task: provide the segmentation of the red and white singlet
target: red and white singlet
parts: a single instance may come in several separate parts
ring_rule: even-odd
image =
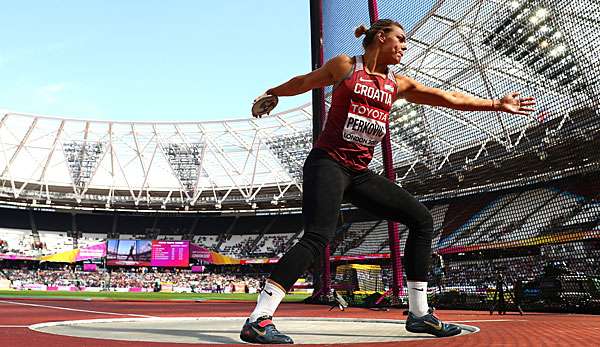
[[[332,102],[325,123],[324,128],[317,141],[315,147],[324,150],[334,159],[348,168],[359,171],[366,170],[373,156],[375,146],[382,140],[385,135],[389,118],[389,114],[397,89],[395,74],[389,69],[386,79],[381,76],[368,74],[364,69],[362,56],[355,56],[354,72],[335,88],[332,95]]]

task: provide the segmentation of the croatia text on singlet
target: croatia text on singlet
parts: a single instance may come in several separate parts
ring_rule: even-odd
[[[323,149],[334,159],[350,169],[361,171],[366,170],[373,156],[375,146],[384,138],[389,120],[389,114],[397,89],[395,77],[390,70],[386,77],[368,74],[365,70],[363,65],[362,56],[356,56],[353,73],[334,89],[332,96],[332,103],[326,118],[323,130],[317,141],[315,148]]]

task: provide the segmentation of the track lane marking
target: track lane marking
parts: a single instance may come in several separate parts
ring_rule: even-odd
[[[0,325],[0,328],[27,328],[30,326],[26,325]]]
[[[526,321],[528,320],[520,319],[514,319],[516,320],[510,319],[493,319],[487,320],[483,319],[481,320],[449,320],[449,322],[458,323],[471,323],[490,322],[519,322]]]
[[[125,313],[117,313],[113,312],[99,311],[79,309],[70,308],[66,307],[36,304],[17,302],[4,300],[0,300],[0,304],[1,303],[26,306],[48,308],[62,310],[80,312],[99,314],[109,315],[126,316],[138,317],[147,318],[159,318],[156,316],[144,315]]]

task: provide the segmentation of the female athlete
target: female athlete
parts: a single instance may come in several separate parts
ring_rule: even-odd
[[[278,331],[272,321],[272,316],[285,294],[315,259],[319,259],[327,244],[333,239],[341,203],[344,198],[382,219],[392,220],[405,224],[409,230],[404,252],[409,304],[409,313],[405,327],[410,332],[427,333],[440,337],[457,335],[462,331],[459,326],[442,322],[434,315],[427,302],[427,275],[430,267],[433,220],[428,209],[404,189],[387,179],[368,170],[368,165],[373,156],[374,148],[384,137],[391,107],[395,100],[402,98],[408,102],[468,111],[498,111],[526,115],[533,110],[534,98],[518,98],[519,93],[511,93],[498,100],[483,99],[456,92],[450,92],[426,86],[408,77],[394,74],[387,66],[399,64],[406,50],[406,35],[402,26],[393,20],[381,19],[368,28],[361,26],[355,30],[355,37],[363,36],[364,54],[356,57],[340,55],[329,60],[320,68],[305,75],[294,77],[289,81],[267,91],[267,95],[282,96],[298,95],[313,89],[333,85],[332,101],[323,130],[303,166],[303,213],[304,235],[277,263],[258,298],[256,307],[244,325],[240,335],[243,341],[257,343],[293,343],[292,339]]]

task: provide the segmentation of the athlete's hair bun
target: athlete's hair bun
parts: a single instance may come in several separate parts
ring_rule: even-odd
[[[354,33],[357,38],[361,36],[367,32],[368,30],[365,26],[361,24],[361,25],[356,28]]]

